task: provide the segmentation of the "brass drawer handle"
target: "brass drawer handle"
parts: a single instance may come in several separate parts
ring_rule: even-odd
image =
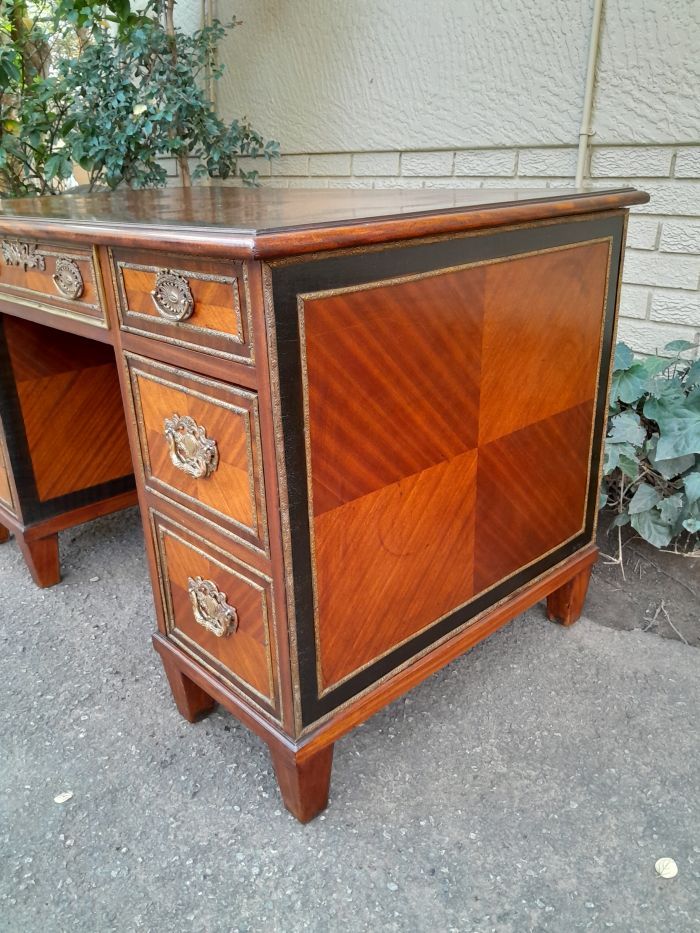
[[[162,270],[157,273],[154,290],[150,293],[155,307],[162,317],[171,322],[180,322],[188,319],[194,312],[194,299],[187,279],[172,270]]]
[[[65,297],[72,300],[80,298],[83,293],[84,285],[81,273],[77,263],[70,259],[64,257],[60,257],[56,259],[55,269],[55,273],[52,278],[57,290]]]
[[[218,589],[214,582],[198,576],[194,578],[188,578],[188,589],[194,617],[196,622],[218,637],[225,637],[235,632],[238,626],[238,615],[236,609],[227,603],[225,594]]]
[[[219,461],[218,448],[215,440],[207,437],[205,428],[199,425],[189,416],[175,414],[164,420],[164,432],[168,444],[171,462],[176,468],[193,477],[199,479],[209,476],[216,470]]]
[[[7,265],[22,267],[24,271],[35,268],[41,271],[45,271],[45,258],[37,246],[25,242],[4,240],[2,242],[2,251],[4,260]]]

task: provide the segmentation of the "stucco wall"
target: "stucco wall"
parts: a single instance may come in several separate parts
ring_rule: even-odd
[[[267,184],[283,186],[459,186],[566,185],[573,181],[593,0],[403,0],[236,0],[218,0],[218,15],[225,20],[233,11],[243,22],[221,46],[221,59],[227,69],[217,91],[222,116],[247,115],[264,134],[280,140],[285,157],[273,166]],[[700,5],[694,0],[606,0],[595,98],[590,183],[596,185],[631,183],[650,191],[653,202],[637,211],[631,223],[623,293],[621,335],[639,349],[649,352],[674,338],[700,339],[700,86]],[[180,0],[179,13],[182,24],[191,27],[199,22],[200,0]]]

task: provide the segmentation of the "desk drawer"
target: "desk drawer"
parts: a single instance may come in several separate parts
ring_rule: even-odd
[[[151,520],[156,550],[164,621],[167,636],[224,680],[241,689],[271,711],[276,710],[278,697],[272,580],[238,559],[156,512],[151,512]]]
[[[0,298],[8,298],[16,303],[89,322],[101,327],[108,327],[98,283],[98,275],[95,258],[91,249],[65,245],[55,242],[34,242],[4,238],[0,243]]]
[[[268,553],[257,394],[128,354],[127,356],[146,487],[171,499],[190,511],[209,519],[262,553]]]
[[[253,364],[253,355],[244,263],[212,260],[132,250],[112,250],[111,257],[121,327],[128,332],[153,337],[170,343],[249,364]]]

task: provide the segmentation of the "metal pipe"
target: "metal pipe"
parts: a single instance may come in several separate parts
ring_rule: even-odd
[[[592,23],[585,86],[582,118],[579,135],[578,152],[575,183],[576,187],[581,187],[586,164],[589,140],[592,134],[591,117],[595,84],[595,75],[601,28],[603,4],[604,0],[594,0],[593,19]]]

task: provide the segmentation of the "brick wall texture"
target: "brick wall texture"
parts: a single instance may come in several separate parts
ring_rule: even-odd
[[[620,309],[619,336],[639,352],[652,353],[678,338],[700,343],[700,146],[592,146],[587,184],[597,187],[631,185],[645,190],[652,196],[649,204],[633,209],[630,219]],[[245,166],[259,169],[264,186],[283,187],[418,187],[560,187],[573,185],[577,151],[572,147],[521,148],[306,154],[286,154],[271,164],[258,160]]]

